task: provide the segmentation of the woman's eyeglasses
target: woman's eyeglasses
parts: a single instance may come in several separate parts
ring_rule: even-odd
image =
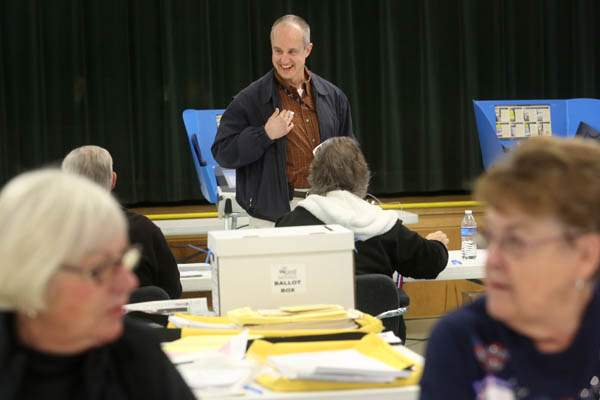
[[[127,248],[119,259],[116,260],[106,261],[90,269],[84,269],[80,267],[67,265],[62,265],[61,270],[63,271],[83,276],[92,280],[99,284],[102,284],[110,281],[121,267],[127,270],[132,270],[137,264],[141,256],[141,245],[134,244]]]
[[[500,250],[504,252],[506,255],[514,257],[520,257],[526,255],[527,252],[533,248],[556,241],[570,241],[574,239],[576,235],[564,233],[557,235],[536,239],[525,239],[511,233],[502,236],[494,234],[483,228],[477,236],[477,244],[483,248],[487,248],[490,244],[496,244]]]

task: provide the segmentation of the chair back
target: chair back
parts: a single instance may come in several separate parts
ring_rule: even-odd
[[[355,301],[356,309],[374,316],[376,316],[384,312],[408,306],[408,298],[405,294],[400,292],[392,278],[383,274],[364,274],[355,277],[355,283],[356,287],[355,294]],[[382,319],[385,330],[390,330],[404,341],[406,336],[405,327],[401,316]]]
[[[137,288],[132,292],[130,296],[129,303],[137,303],[151,301],[169,300],[170,298],[167,292],[163,288],[152,285],[144,286]]]

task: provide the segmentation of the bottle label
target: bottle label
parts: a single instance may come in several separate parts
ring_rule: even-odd
[[[477,228],[475,227],[462,227],[461,230],[461,236],[475,236],[477,231]]]

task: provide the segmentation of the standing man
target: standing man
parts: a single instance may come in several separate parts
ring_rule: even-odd
[[[308,189],[308,169],[313,158],[312,150],[323,141],[334,136],[353,136],[350,107],[346,96],[339,88],[307,69],[305,63],[314,45],[310,41],[310,27],[303,18],[293,15],[285,15],[274,22],[270,33],[273,69],[237,94],[222,116],[212,152],[216,161],[224,168],[236,168],[236,200],[252,217],[273,221],[290,211],[290,202],[296,189]]]
[[[142,246],[142,258],[133,272],[137,275],[140,287],[156,286],[164,290],[172,300],[180,298],[182,291],[178,266],[161,231],[153,222],[143,215],[134,213],[126,209],[123,209],[128,222],[129,237],[132,244],[138,244]],[[62,163],[62,170],[86,177],[100,185],[109,192],[114,189],[117,179],[117,174],[113,170],[113,161],[109,152],[102,147],[90,145],[76,148],[65,157]]]

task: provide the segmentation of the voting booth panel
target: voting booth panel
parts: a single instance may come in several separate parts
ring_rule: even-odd
[[[229,199],[233,212],[245,213],[235,200],[236,170],[223,168],[214,160],[211,150],[224,109],[209,109],[203,110],[187,109],[182,114],[192,158],[202,193],[206,200],[217,205],[219,217],[223,217],[225,213],[225,205]]]
[[[206,200],[215,205],[218,201],[218,192],[217,171],[219,167],[212,155],[211,151],[211,147],[214,140],[223,110],[219,109],[213,110],[199,110],[187,109],[182,114],[194,165],[198,178],[201,187],[201,191]]]
[[[539,136],[548,136],[571,137],[581,133],[581,125],[593,129],[600,130],[600,99],[578,99],[546,100],[542,99],[530,100],[499,100],[473,101],[476,122],[484,167],[488,169],[494,161],[520,142],[529,138]]]
[[[338,304],[348,308],[354,308],[354,268],[353,263],[354,237],[351,231],[336,225],[321,225],[315,226],[219,231],[208,232],[208,246],[211,253],[211,267],[213,283],[213,308],[220,316],[235,308],[246,307],[261,309],[304,304]]]

